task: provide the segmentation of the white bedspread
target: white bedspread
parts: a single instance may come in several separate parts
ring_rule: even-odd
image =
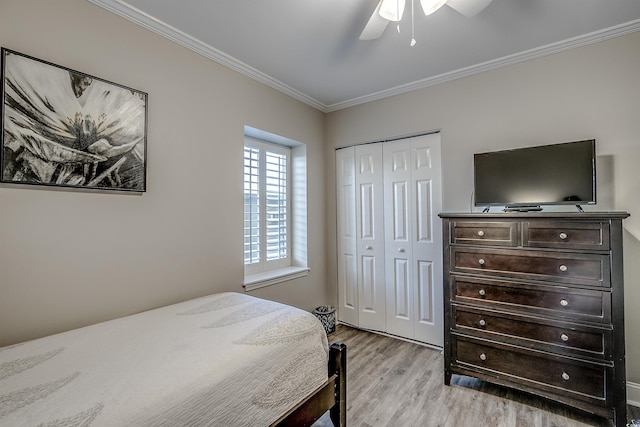
[[[326,335],[319,321],[311,314],[289,306],[236,293],[221,293],[0,349],[0,426],[226,426],[262,426],[270,424],[327,379],[328,345]]]

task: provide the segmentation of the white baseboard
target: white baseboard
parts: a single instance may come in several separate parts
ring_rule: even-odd
[[[640,383],[635,383],[627,381],[627,404],[638,407],[640,407]]]

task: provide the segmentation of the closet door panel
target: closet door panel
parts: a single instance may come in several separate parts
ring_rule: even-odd
[[[433,272],[434,270],[432,262],[426,261],[417,261],[418,268],[417,271],[418,296],[417,300],[418,304],[418,322],[422,324],[426,324],[430,325],[435,323],[435,317],[436,313],[435,306],[438,302],[433,300],[435,293],[434,284],[436,281]]]
[[[383,197],[382,144],[369,144],[355,147],[356,171],[355,181],[358,193],[357,197],[356,212],[358,223],[356,245],[358,269],[358,291],[359,309],[358,322],[360,327],[375,330],[385,331],[385,298]]]
[[[411,147],[409,140],[384,143],[383,154],[384,173],[385,253],[386,298],[387,318],[387,332],[392,334],[410,338],[414,337],[415,297],[415,280],[411,244],[411,231],[413,220],[412,216]]]
[[[433,191],[432,186],[433,182],[430,180],[417,180],[415,184],[416,190],[416,223],[417,227],[416,234],[416,241],[432,244],[433,242],[434,212],[432,208],[432,203]]]
[[[394,283],[393,290],[395,294],[393,312],[392,312],[394,316],[408,321],[411,311],[411,300],[409,296],[411,292],[409,279],[410,260],[406,259],[400,259],[396,258],[394,265]]]
[[[375,222],[374,201],[374,183],[362,183],[360,186],[360,233],[361,239],[368,239],[372,240],[375,239],[374,222]]]
[[[416,226],[412,236],[412,250],[416,272],[416,291],[418,295],[415,300],[417,316],[415,334],[415,339],[438,346],[444,346],[443,329],[444,325],[443,314],[442,253],[441,246],[442,234],[441,221],[437,215],[442,209],[440,133],[411,138],[413,191],[412,198],[415,202],[413,216]]]
[[[359,313],[358,296],[357,248],[356,241],[357,236],[356,219],[355,152],[355,147],[336,150],[337,213],[337,234],[338,258],[337,262],[338,278],[338,300],[337,315],[339,321],[357,326]]]

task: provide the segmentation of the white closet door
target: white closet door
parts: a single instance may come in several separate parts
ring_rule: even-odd
[[[385,143],[383,152],[384,164],[385,264],[386,290],[387,332],[439,346],[443,346],[442,283],[441,225],[437,214],[441,209],[440,134],[434,134]]]
[[[366,329],[382,331],[439,346],[443,346],[442,231],[438,213],[442,209],[440,134],[434,134],[386,143],[378,143],[336,150],[337,209],[338,221],[338,320]]]
[[[357,195],[356,204],[358,288],[359,326],[367,329],[384,331],[386,322],[385,315],[384,243],[383,198],[382,144],[378,143],[358,146],[355,151],[355,179]]]
[[[358,306],[358,285],[356,241],[357,236],[356,221],[356,197],[355,174],[355,147],[336,150],[337,213],[337,236],[338,258],[337,266],[338,274],[338,305],[337,310],[338,320],[359,327],[358,318],[359,313]]]
[[[413,246],[412,232],[414,219],[412,215],[413,195],[411,174],[412,170],[412,160],[411,139],[384,143],[383,152],[384,187],[385,245],[386,308],[387,326],[387,332],[392,334],[414,339],[415,305],[415,275],[412,256]]]
[[[411,138],[412,160],[412,198],[414,202],[412,215],[414,227],[412,235],[412,251],[414,259],[413,263],[415,270],[414,278],[417,292],[414,304],[416,316],[414,339],[439,346],[444,345],[442,247],[442,227],[438,213],[442,211],[441,145],[440,133]]]

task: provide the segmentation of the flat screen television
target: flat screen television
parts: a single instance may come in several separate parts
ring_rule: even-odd
[[[474,188],[475,206],[484,206],[486,211],[491,206],[505,206],[505,211],[520,211],[541,210],[541,205],[575,205],[581,210],[580,205],[596,203],[595,139],[571,142],[474,154]]]

